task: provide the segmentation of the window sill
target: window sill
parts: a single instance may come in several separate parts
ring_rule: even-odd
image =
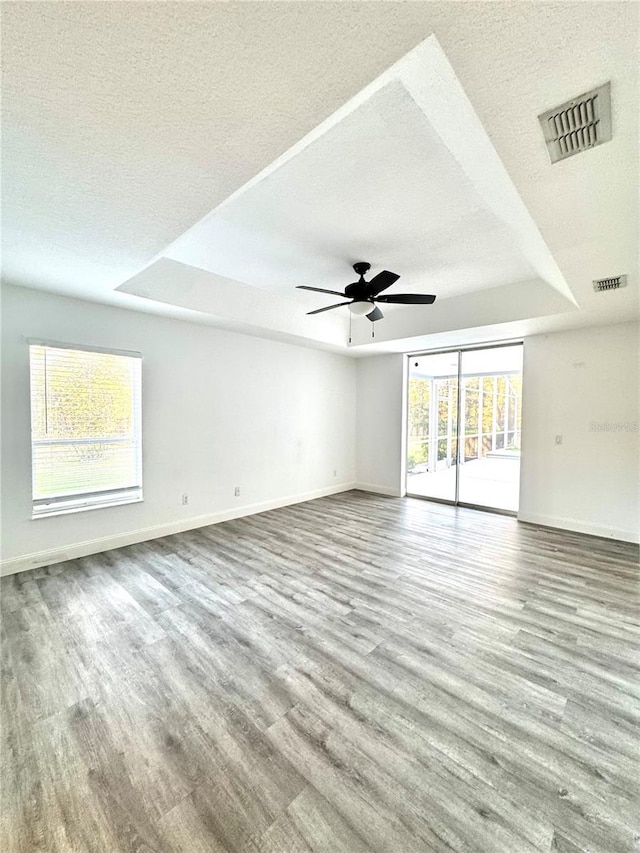
[[[72,506],[68,505],[62,505],[57,507],[53,507],[37,512],[32,512],[31,520],[35,520],[57,516],[71,514],[93,510],[119,506],[130,504],[143,502],[143,496],[140,494],[134,496],[117,498],[117,500],[111,500],[99,501]]]

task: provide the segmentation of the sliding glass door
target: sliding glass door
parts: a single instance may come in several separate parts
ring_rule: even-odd
[[[462,417],[460,431],[461,449],[459,471],[458,502],[462,503],[506,510],[517,511],[519,493],[522,372],[522,345],[462,351],[460,380]]]
[[[409,495],[515,512],[518,508],[522,382],[522,344],[411,356],[409,364],[407,459],[407,491]]]
[[[456,501],[456,469],[458,454],[458,383],[459,361],[458,353],[442,353],[411,358],[409,377],[409,408],[407,452],[407,491],[420,496],[450,501]]]

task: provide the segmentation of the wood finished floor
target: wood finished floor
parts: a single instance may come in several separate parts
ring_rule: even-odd
[[[3,729],[3,851],[170,851],[174,853],[339,853],[445,851],[524,853],[531,851],[613,853],[640,850],[638,552],[635,546],[518,524],[514,519],[407,499],[389,499],[351,492],[14,576],[2,581]]]

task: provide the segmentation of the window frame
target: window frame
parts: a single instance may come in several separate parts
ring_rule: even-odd
[[[34,462],[33,453],[34,442],[33,433],[33,394],[30,380],[29,385],[30,419],[30,455],[32,520],[104,508],[143,502],[142,414],[142,367],[143,357],[141,352],[34,338],[27,338],[29,373],[31,377],[31,347],[37,346],[51,348],[109,355],[138,359],[140,363],[139,381],[134,383],[133,426],[133,436],[136,452],[136,466],[138,473],[139,485],[72,494],[46,498],[34,498],[33,487]],[[86,443],[86,439],[78,439],[82,443]]]

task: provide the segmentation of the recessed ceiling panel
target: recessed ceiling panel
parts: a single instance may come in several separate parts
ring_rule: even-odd
[[[374,272],[385,267],[401,274],[401,291],[428,289],[440,298],[535,278],[536,272],[517,246],[507,226],[486,206],[473,184],[402,83],[396,79],[381,88],[283,164],[229,200],[175,242],[165,254],[172,259],[261,288],[292,290],[298,284],[340,289],[354,278],[349,265],[358,260],[370,261]]]
[[[158,262],[121,287],[122,291],[187,307],[226,322],[317,340],[341,328],[345,340],[358,347],[369,333],[382,341],[477,325],[481,315],[485,326],[575,309],[576,303],[561,272],[435,37],[429,37],[236,191],[163,251]],[[356,277],[350,266],[356,261],[369,261],[372,275],[385,267],[401,275],[393,291],[435,293],[436,306],[385,306],[385,322],[372,329],[369,321],[353,322],[352,334],[347,338],[347,307],[310,317],[306,312],[332,304],[337,297],[297,290],[296,284],[340,291]],[[194,275],[199,279],[196,291],[185,286]],[[320,329],[319,322],[333,323],[336,330]]]

